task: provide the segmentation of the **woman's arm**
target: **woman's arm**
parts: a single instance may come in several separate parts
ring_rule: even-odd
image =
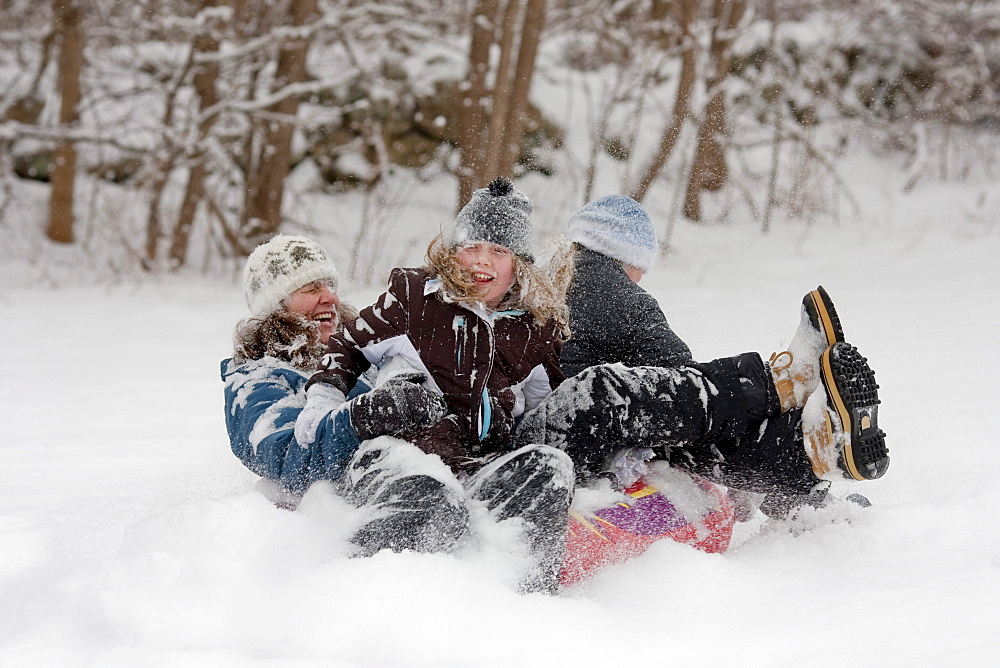
[[[301,493],[316,479],[337,479],[361,441],[351,423],[349,410],[331,412],[322,418],[317,429],[315,441],[308,445],[301,445],[294,437],[295,423],[305,403],[305,377],[293,369],[268,364],[264,361],[241,366],[224,363],[223,376],[225,382],[226,422],[232,451],[252,472],[272,480],[293,491]],[[369,389],[365,381],[357,383],[355,394]]]

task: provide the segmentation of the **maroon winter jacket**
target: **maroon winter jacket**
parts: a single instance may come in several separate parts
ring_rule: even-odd
[[[330,338],[328,353],[310,383],[327,382],[347,394],[357,379],[372,364],[381,365],[391,359],[426,373],[430,380],[424,384],[441,392],[453,414],[413,440],[424,450],[438,454],[455,469],[470,469],[485,456],[509,450],[512,419],[533,408],[565,378],[559,368],[561,337],[556,323],[538,324],[529,312],[515,311],[491,313],[450,301],[440,281],[429,277],[423,269],[394,269],[387,290],[339,334]]]

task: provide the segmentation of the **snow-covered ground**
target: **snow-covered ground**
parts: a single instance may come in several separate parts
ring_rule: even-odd
[[[891,211],[877,211],[878,195],[866,196],[865,218],[830,226],[786,228],[766,236],[744,228],[677,226],[669,253],[644,281],[701,360],[755,349],[767,354],[789,343],[802,294],[821,282],[835,299],[849,340],[860,348],[878,374],[892,464],[885,479],[836,485],[835,493],[863,492],[875,505],[793,535],[788,525],[760,522],[740,526],[730,552],[712,556],[669,541],[554,598],[512,593],[509,547],[500,531],[455,556],[382,553],[368,560],[347,559],[344,538],[349,509],[323,485],[314,488],[294,514],[269,505],[227,446],[218,367],[244,308],[236,280],[183,276],[119,285],[78,286],[26,267],[39,280],[15,280],[16,265],[0,275],[0,665],[593,666],[637,665],[872,666],[990,665],[1000,649],[1000,412],[1000,261],[1000,201],[987,199],[985,217],[970,210],[979,191],[926,186],[917,197],[893,196]],[[348,290],[357,303],[372,299],[376,289]]]

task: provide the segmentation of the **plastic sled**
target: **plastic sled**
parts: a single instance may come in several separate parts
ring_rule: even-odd
[[[677,469],[661,470],[657,473],[646,476],[624,491],[630,499],[589,513],[571,508],[564,565],[560,577],[560,585],[567,586],[588,578],[601,568],[624,562],[641,554],[653,543],[663,539],[670,539],[710,553],[722,553],[728,548],[735,520],[733,507],[724,488]]]

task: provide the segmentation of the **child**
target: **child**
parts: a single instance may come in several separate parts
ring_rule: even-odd
[[[535,266],[530,237],[531,202],[506,179],[498,179],[484,189],[477,190],[447,232],[430,243],[426,268],[393,270],[387,291],[339,334],[332,336],[318,372],[309,380],[308,403],[295,429],[301,443],[313,440],[314,420],[341,406],[361,374],[372,365],[380,366],[383,377],[400,368],[420,372],[425,387],[443,396],[450,415],[409,439],[428,455],[438,455],[451,468],[471,498],[484,501],[495,519],[521,518],[534,563],[520,584],[523,591],[555,591],[573,482],[572,464],[564,453],[543,445],[528,444],[512,453],[511,432],[515,419],[534,408],[563,378],[558,365],[560,345],[565,329],[565,307],[546,275]]]
[[[611,195],[589,203],[569,218],[568,232],[572,242],[571,257],[565,259],[572,273],[567,298],[572,336],[562,350],[561,365],[566,376],[574,376],[590,366],[606,363],[621,363],[627,366],[648,366],[675,367],[694,361],[688,346],[670,327],[657,301],[637,284],[643,275],[652,265],[658,254],[657,238],[649,217],[638,203],[625,196]],[[598,302],[603,308],[592,308]]]
[[[626,196],[612,195],[589,203],[569,218],[569,233],[573,244],[568,295],[572,336],[562,353],[563,370],[573,377],[521,425],[519,440],[554,444],[570,453],[580,475],[599,471],[606,458],[627,480],[643,470],[642,457],[654,447],[674,465],[736,489],[767,494],[763,511],[780,518],[800,504],[824,504],[831,479],[843,476],[855,480],[876,479],[885,473],[889,460],[877,422],[877,386],[866,360],[846,343],[832,300],[821,287],[805,295],[801,325],[788,351],[774,356],[768,365],[755,352],[702,364],[692,362],[688,348],[672,331],[655,301],[636,285],[657,255],[657,240],[650,218],[639,204]],[[588,405],[580,407],[571,398],[581,394],[589,397]]]

